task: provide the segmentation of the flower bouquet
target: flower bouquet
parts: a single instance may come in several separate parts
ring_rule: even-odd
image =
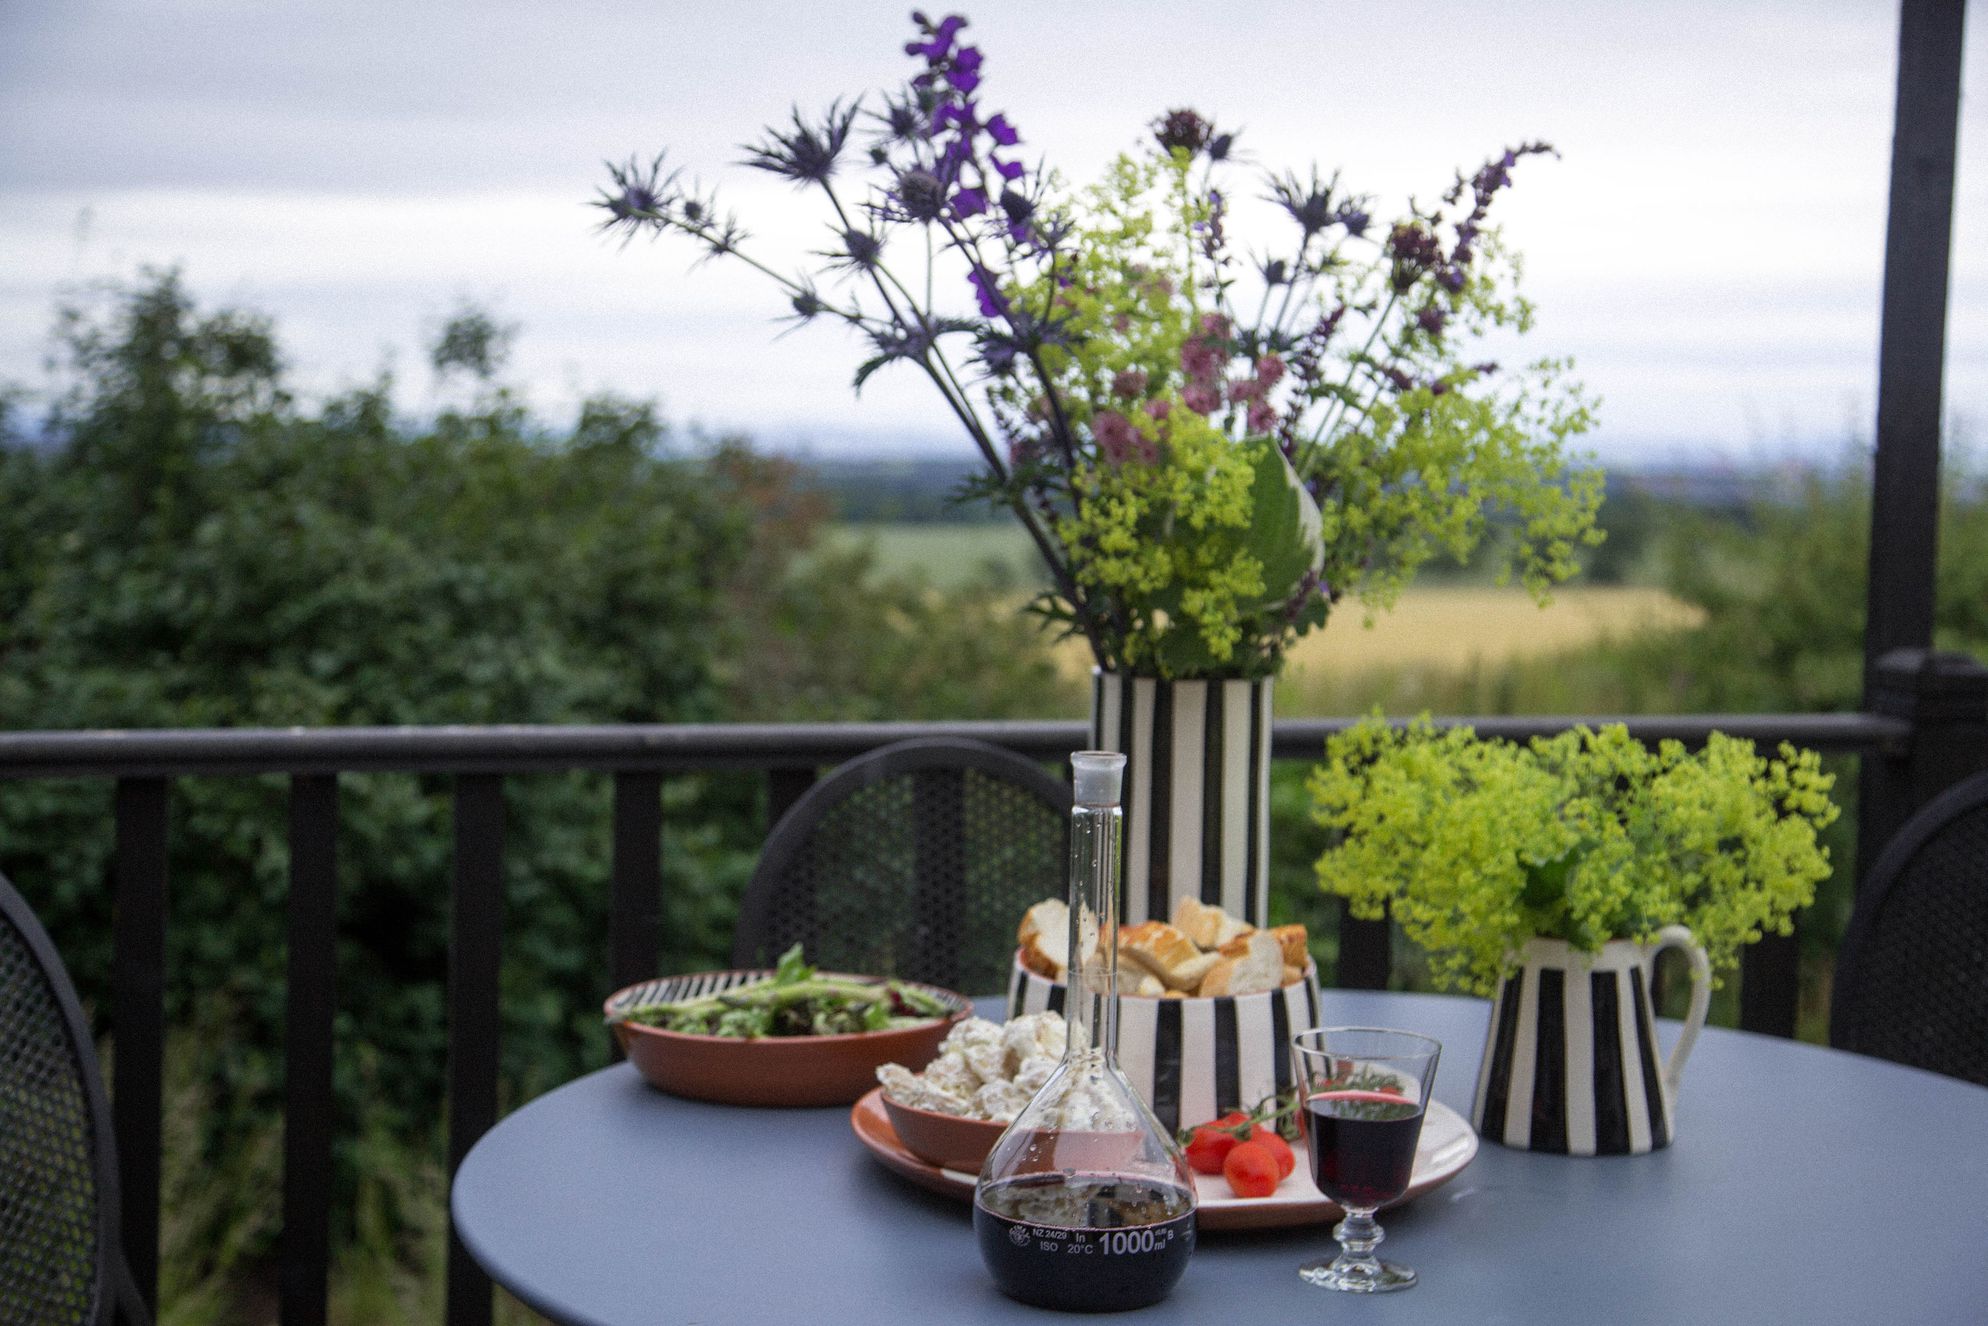
[[[1511,532],[1500,551],[1536,597],[1574,571],[1577,546],[1592,541],[1602,479],[1568,454],[1591,420],[1589,402],[1556,360],[1501,367],[1480,349],[1484,337],[1524,332],[1532,315],[1489,214],[1520,160],[1551,151],[1543,142],[1509,149],[1390,222],[1376,220],[1374,201],[1312,171],[1262,174],[1254,197],[1229,181],[1240,168],[1237,138],[1189,109],[1166,112],[1143,144],[1082,189],[1030,155],[1019,124],[983,102],[984,54],[961,39],[967,20],[914,15],[913,73],[901,87],[768,130],[745,159],[820,198],[828,231],[813,264],[790,272],[755,250],[741,221],[659,157],[610,167],[603,227],[626,236],[667,233],[758,270],[780,287],[796,324],[839,324],[863,345],[856,388],[886,368],[922,372],[978,451],[983,465],[967,492],[1008,506],[1026,529],[1050,574],[1035,609],[1087,643],[1097,664],[1091,744],[1127,753],[1127,922],[1167,918],[1180,897],[1215,903],[1252,924],[1267,924],[1269,687],[1291,645],[1350,594],[1380,608],[1434,555],[1469,556],[1497,512]],[[1265,211],[1280,236],[1260,252],[1241,242],[1250,205]]]
[[[1532,310],[1515,292],[1516,263],[1487,217],[1520,160],[1551,148],[1528,142],[1457,178],[1436,203],[1377,222],[1372,201],[1313,171],[1263,175],[1262,197],[1283,220],[1281,246],[1245,257],[1235,241],[1237,138],[1189,109],[1167,112],[1139,151],[1119,156],[1090,188],[1076,189],[1026,150],[1020,127],[982,104],[984,55],[961,39],[966,19],[913,16],[915,72],[902,87],[769,129],[744,160],[816,193],[825,204],[826,244],[812,270],[787,271],[753,250],[742,222],[658,157],[611,167],[603,226],[625,235],[668,232],[765,273],[784,293],[796,323],[841,323],[864,345],[854,384],[899,364],[924,374],[979,452],[984,467],[972,490],[1013,509],[1045,561],[1053,584],[1035,606],[1087,642],[1101,668],[1171,678],[1271,676],[1291,643],[1349,593],[1384,606],[1422,563],[1441,552],[1462,559],[1480,542],[1493,507],[1514,521],[1509,563],[1536,594],[1573,572],[1575,547],[1594,540],[1601,476],[1572,462],[1567,443],[1590,425],[1589,403],[1554,360],[1508,369],[1472,351],[1486,332],[1526,330]]]

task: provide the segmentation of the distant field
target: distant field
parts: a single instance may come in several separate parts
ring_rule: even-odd
[[[1045,582],[1038,554],[1026,531],[1013,518],[995,522],[963,524],[906,524],[884,523],[843,524],[832,527],[828,538],[837,546],[868,545],[873,549],[880,571],[893,576],[922,576],[937,588],[951,590],[978,581],[1022,590]]]
[[[1648,631],[1697,626],[1699,612],[1656,588],[1577,585],[1560,589],[1542,610],[1519,588],[1434,583],[1408,590],[1394,608],[1366,628],[1358,602],[1343,604],[1327,627],[1300,642],[1278,684],[1278,713],[1289,715],[1359,712],[1377,703],[1397,712],[1428,706],[1444,712],[1488,712],[1505,707],[1504,693],[1515,687],[1539,697],[1543,680],[1560,683],[1535,703],[1581,708],[1584,677],[1547,677],[1573,653],[1604,641],[1621,641]],[[896,574],[922,575],[937,587],[951,590],[978,581],[1015,594],[1018,606],[1041,576],[1033,547],[1019,526],[1007,524],[840,526],[835,539],[870,543],[881,568]],[[1057,660],[1074,685],[1087,675],[1092,661],[1080,641],[1058,646]]]
[[[1701,621],[1697,610],[1656,589],[1639,587],[1562,587],[1543,610],[1518,588],[1434,586],[1408,589],[1394,608],[1367,627],[1358,603],[1342,605],[1326,628],[1299,642],[1277,686],[1277,712],[1286,716],[1356,713],[1378,704],[1394,712],[1429,706],[1439,711],[1490,711],[1501,707],[1487,701],[1530,663],[1558,662],[1585,647],[1646,632],[1695,626]],[[1072,677],[1087,675],[1091,660],[1080,642],[1059,647],[1058,662]]]

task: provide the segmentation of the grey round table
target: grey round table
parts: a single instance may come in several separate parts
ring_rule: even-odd
[[[1329,1245],[1329,1227],[1204,1234],[1186,1276],[1166,1302],[1128,1317],[1180,1323],[1414,1322],[1547,1323],[1988,1322],[1988,1089],[1882,1061],[1747,1033],[1707,1030],[1684,1071],[1675,1144],[1650,1156],[1583,1159],[1510,1151],[1487,1141],[1462,1175],[1384,1218],[1388,1252],[1418,1268],[1422,1283],[1405,1293],[1366,1299],[1314,1289],[1297,1278],[1296,1265]],[[625,1064],[591,1074],[525,1105],[480,1140],[460,1166],[451,1197],[456,1230],[479,1264],[531,1307],[572,1326],[750,1323],[1010,1322],[1054,1317],[1001,1297],[982,1270],[966,1203],[924,1191],[882,1166],[853,1136],[847,1109],[763,1110],[700,1104],[653,1091]],[[1403,1026],[1437,1036],[1445,1045],[1436,1096],[1467,1116],[1488,1013],[1484,1002],[1440,996],[1327,991],[1326,1021]]]

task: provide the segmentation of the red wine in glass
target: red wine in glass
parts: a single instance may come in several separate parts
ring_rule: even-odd
[[[1422,1106],[1395,1094],[1366,1090],[1335,1090],[1316,1093],[1305,1101],[1304,1113],[1312,1178],[1321,1192],[1345,1208],[1375,1209],[1402,1196],[1410,1181],[1423,1118]]]
[[[1373,1027],[1320,1027],[1298,1033],[1292,1039],[1294,1066],[1303,1092],[1303,1121],[1313,1179],[1320,1191],[1344,1208],[1346,1217],[1332,1230],[1340,1255],[1300,1265],[1299,1274],[1308,1283],[1330,1290],[1363,1293],[1391,1292],[1413,1286],[1418,1278],[1413,1268],[1378,1258],[1374,1252],[1385,1236],[1373,1215],[1378,1208],[1403,1196],[1410,1183],[1426,1105],[1432,1094],[1441,1043],[1413,1032]]]

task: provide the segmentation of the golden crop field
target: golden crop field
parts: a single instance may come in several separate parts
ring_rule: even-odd
[[[1521,588],[1440,583],[1412,587],[1369,627],[1358,601],[1343,603],[1326,628],[1300,641],[1278,683],[1278,712],[1287,716],[1359,712],[1378,704],[1392,711],[1494,712],[1528,697],[1534,705],[1582,707],[1595,689],[1570,672],[1551,695],[1535,686],[1549,666],[1566,673],[1572,654],[1601,642],[1699,625],[1699,612],[1655,587],[1574,585],[1560,588],[1542,609]],[[1022,529],[1009,523],[969,525],[871,525],[838,527],[831,536],[846,544],[867,544],[885,574],[914,574],[940,589],[958,590],[975,583],[988,584],[1021,607],[1029,595],[1021,587],[1041,581],[1040,567]],[[1065,640],[1055,655],[1075,695],[1084,695],[1092,658],[1081,641]]]
[[[1490,586],[1435,586],[1409,588],[1391,611],[1379,614],[1368,627],[1358,602],[1343,604],[1327,627],[1299,642],[1278,682],[1278,712],[1288,716],[1359,711],[1377,703],[1389,708],[1448,703],[1461,684],[1495,677],[1534,662],[1564,656],[1604,640],[1622,640],[1647,631],[1687,628],[1701,623],[1698,610],[1653,587],[1579,586],[1560,588],[1542,609],[1522,589]],[[1058,648],[1058,663],[1074,678],[1089,674],[1090,656],[1081,642],[1067,641]]]

